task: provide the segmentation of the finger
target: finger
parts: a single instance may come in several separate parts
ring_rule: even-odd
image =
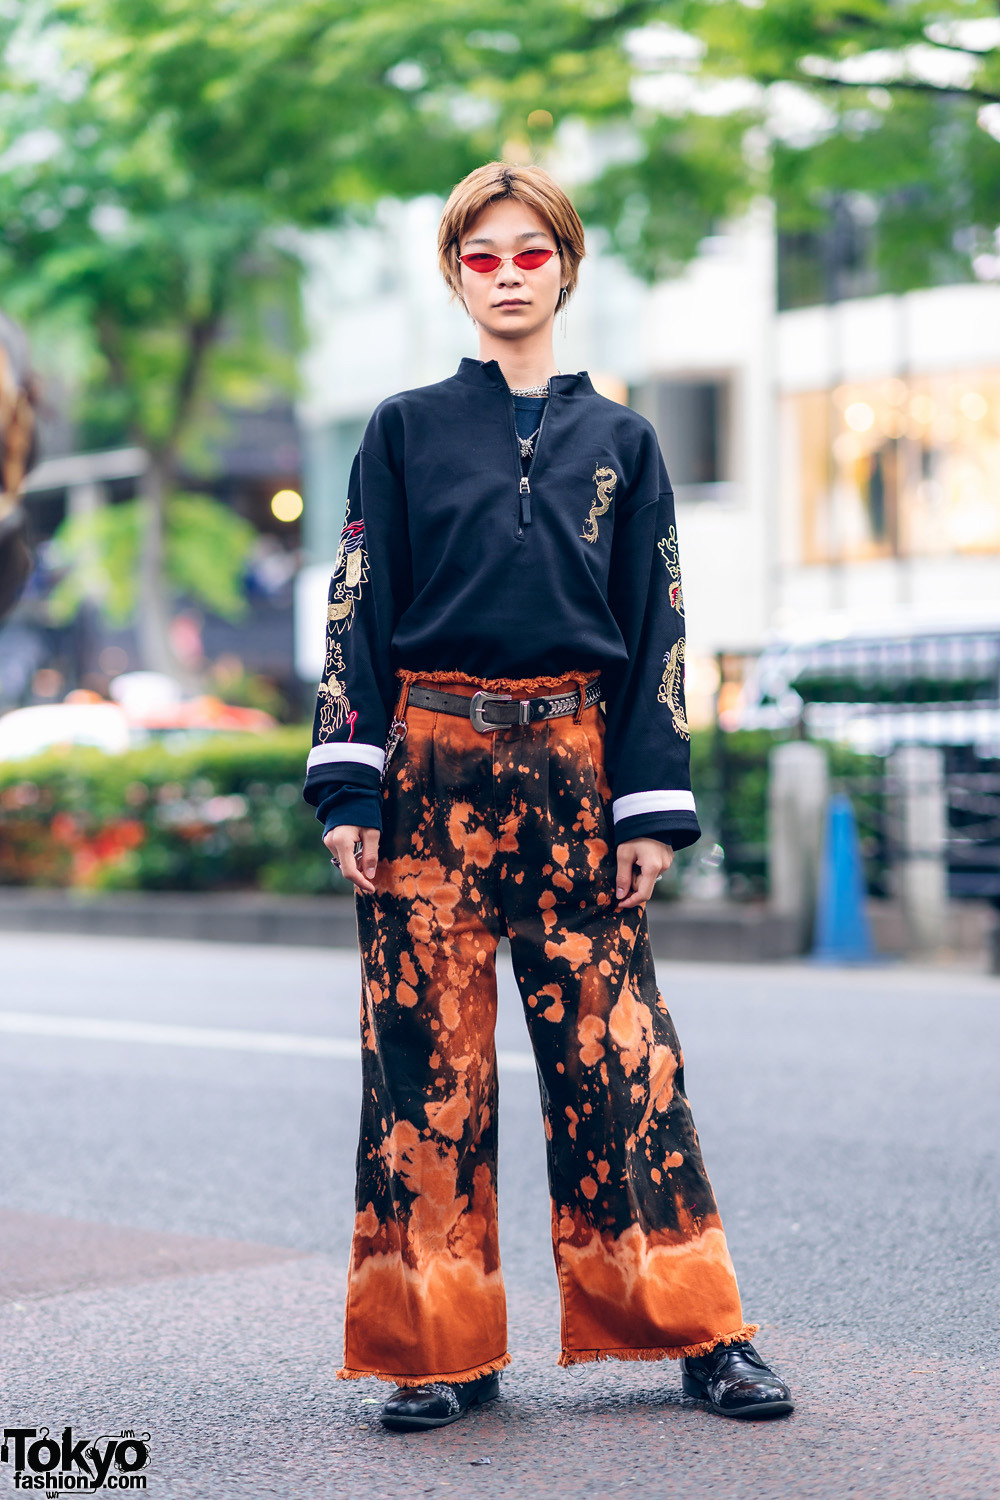
[[[353,832],[353,842],[356,842],[360,831],[350,829],[347,825],[337,825],[323,835],[323,844],[339,864],[341,860],[342,847]]]
[[[378,829],[364,829],[360,831],[363,844],[363,849],[360,859],[361,866],[365,875],[369,881],[374,881],[377,868],[380,835]]]
[[[637,873],[633,877],[633,891],[627,898],[620,903],[619,909],[626,909],[640,905],[650,899],[655,881],[660,868],[659,862],[639,867]]]
[[[374,885],[359,866],[358,858],[355,854],[355,846],[361,837],[361,829],[348,829],[349,837],[337,848],[341,861],[341,870],[344,875],[358,890],[368,894],[374,892]]]
[[[627,844],[618,849],[617,856],[616,896],[620,900],[630,893],[632,885],[634,857]]]

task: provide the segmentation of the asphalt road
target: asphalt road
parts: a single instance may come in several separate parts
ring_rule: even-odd
[[[514,1358],[499,1402],[438,1434],[387,1435],[376,1421],[385,1386],[336,1382],[358,1111],[356,957],[336,951],[3,934],[0,945],[0,1421],[91,1436],[133,1429],[150,1433],[149,1495],[167,1497],[365,1496],[599,1497],[633,1490],[647,1498],[995,1500],[1000,1492],[1000,1324],[997,1297],[1000,981],[972,973],[895,967],[861,970],[660,964],[660,980],[685,1047],[687,1087],[740,1279],[747,1317],[763,1324],[756,1345],[793,1386],[798,1410],[785,1421],[744,1425],[717,1418],[680,1395],[676,1365],[613,1364],[558,1370],[558,1302],[552,1266],[540,1112],[519,1002],[506,964],[501,972],[501,1232]],[[10,1465],[0,1464],[0,1496],[15,1493]]]

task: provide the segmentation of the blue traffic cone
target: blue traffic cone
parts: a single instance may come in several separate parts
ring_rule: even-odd
[[[869,921],[865,908],[865,882],[856,822],[851,802],[847,796],[839,794],[831,797],[828,810],[826,833],[821,865],[817,905],[815,943],[811,958],[821,963],[856,963],[873,962],[876,958]]]

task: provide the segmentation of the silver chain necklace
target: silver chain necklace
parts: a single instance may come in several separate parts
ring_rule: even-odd
[[[547,379],[546,381],[538,385],[524,388],[510,388],[510,394],[514,396],[545,397],[549,395],[549,383]],[[563,371],[557,370],[557,374],[561,375]]]
[[[518,440],[520,447],[520,455],[522,459],[533,457],[534,446],[534,442],[540,431],[540,426],[529,437],[525,438],[518,436]]]

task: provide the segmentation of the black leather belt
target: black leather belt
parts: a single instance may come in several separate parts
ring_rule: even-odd
[[[470,697],[412,684],[408,690],[407,703],[416,707],[469,718],[477,732],[484,733],[501,728],[529,724],[577,713],[580,697],[578,689],[569,693],[516,700],[511,695],[478,691]],[[584,707],[589,708],[601,700],[600,678],[595,678],[586,688]]]

